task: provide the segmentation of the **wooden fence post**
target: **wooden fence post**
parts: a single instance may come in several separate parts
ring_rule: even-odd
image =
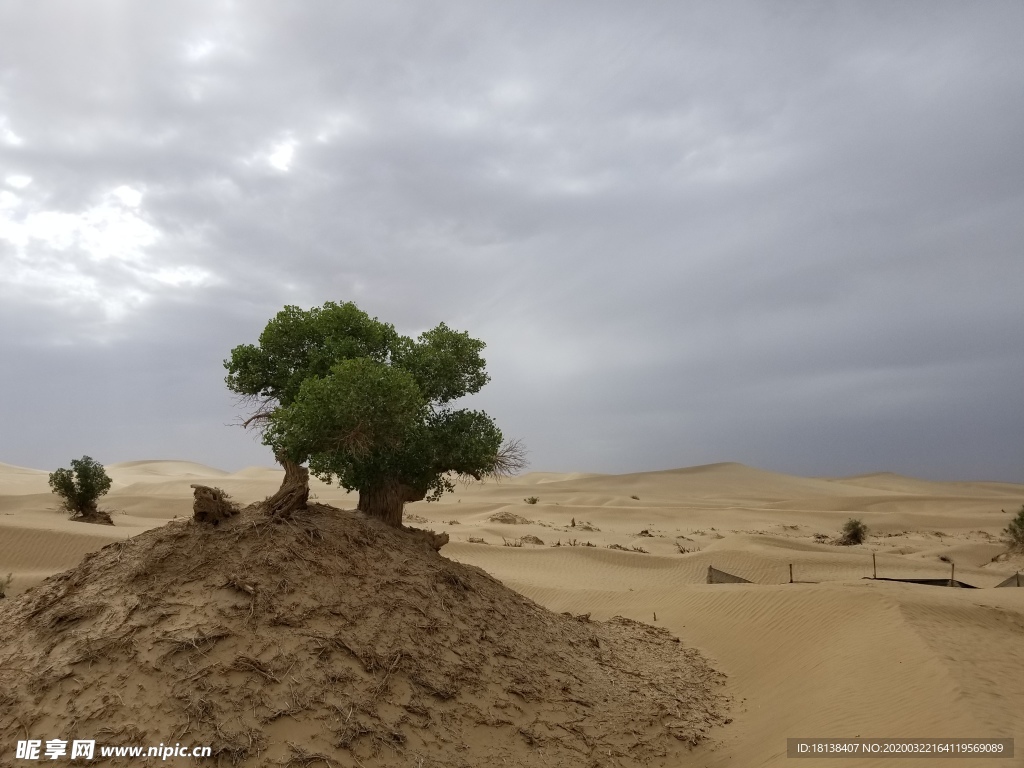
[[[793,565],[789,563],[789,583],[793,583]]]
[[[872,551],[873,574],[873,579],[877,579],[876,554]]]

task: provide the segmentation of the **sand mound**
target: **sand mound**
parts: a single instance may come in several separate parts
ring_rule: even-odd
[[[534,765],[585,766],[674,765],[722,719],[721,678],[696,651],[685,649],[666,631],[624,619],[601,623],[549,612],[474,567],[452,562],[436,553],[422,536],[388,527],[359,514],[317,505],[287,522],[273,522],[251,507],[215,527],[179,520],[88,555],[79,566],[0,606],[0,736],[7,744],[18,738],[94,738],[111,746],[171,744],[210,745],[219,764],[263,765],[462,766]],[[14,752],[3,752],[0,765],[9,766]]]

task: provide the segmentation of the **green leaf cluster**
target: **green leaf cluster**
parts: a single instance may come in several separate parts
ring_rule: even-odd
[[[308,466],[315,476],[354,491],[391,484],[403,485],[408,499],[436,498],[453,487],[451,473],[478,478],[495,470],[503,435],[487,413],[452,406],[453,401],[479,391],[489,380],[481,354],[485,343],[441,324],[414,339],[398,334],[393,326],[370,317],[353,303],[330,303],[308,310],[288,305],[267,324],[256,345],[238,345],[225,362],[227,388],[256,402],[264,441],[278,455]]]
[[[1024,505],[1010,522],[1008,526],[1003,532],[1007,543],[1012,551],[1024,552]]]
[[[98,498],[109,491],[113,481],[107,475],[103,466],[88,456],[84,456],[80,459],[71,460],[71,469],[63,468],[59,469],[49,475],[49,484],[53,492],[64,500],[64,506],[71,512],[82,515],[95,511]]]

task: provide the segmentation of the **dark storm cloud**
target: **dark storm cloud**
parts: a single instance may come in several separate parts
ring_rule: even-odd
[[[251,341],[282,304],[350,300],[412,334],[444,320],[486,340],[493,381],[478,399],[510,434],[526,439],[535,469],[621,471],[731,460],[797,473],[843,474],[883,468],[932,477],[972,476],[1024,480],[1020,286],[1024,284],[1023,61],[1016,51],[1024,10],[1016,3],[698,4],[627,6],[612,3],[420,4],[7,3],[0,11],[0,350],[7,365],[0,461],[48,467],[86,451],[108,462],[149,456],[191,458],[230,468],[268,460],[264,449],[227,424],[235,418],[220,362],[235,344]]]

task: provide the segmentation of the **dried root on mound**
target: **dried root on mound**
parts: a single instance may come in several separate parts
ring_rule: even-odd
[[[479,569],[445,560],[425,538],[356,513],[313,505],[287,519],[269,519],[253,506],[215,528],[181,520],[88,555],[77,568],[50,578],[0,609],[0,739],[102,737],[110,744],[174,743],[211,745],[216,765],[509,766],[519,765],[602,766],[674,765],[724,719],[721,675],[665,631],[623,619],[600,623],[554,614],[509,589]],[[13,753],[2,753],[0,766],[12,765]]]
[[[193,516],[194,520],[201,523],[210,523],[215,526],[224,520],[239,514],[240,509],[222,489],[196,484],[189,486],[194,489]]]

